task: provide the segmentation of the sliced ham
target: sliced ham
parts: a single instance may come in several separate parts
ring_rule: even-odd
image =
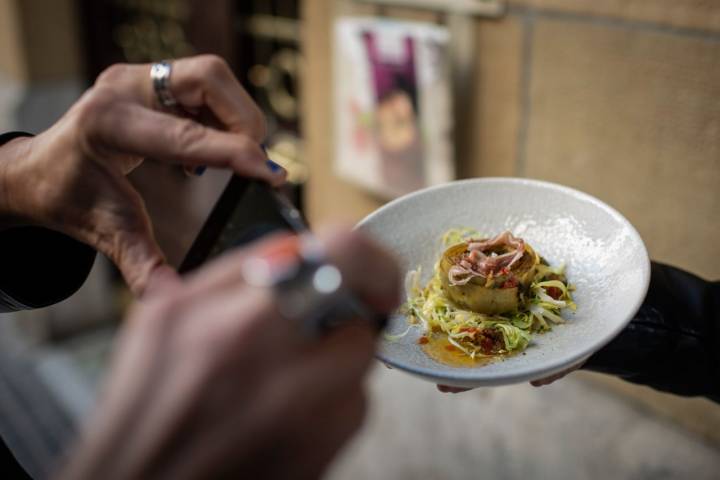
[[[474,277],[486,277],[499,274],[505,269],[510,269],[515,263],[521,259],[525,251],[525,244],[523,240],[513,236],[511,232],[506,231],[493,238],[481,240],[471,240],[468,245],[468,253],[447,272],[451,285],[463,285],[467,283]],[[508,252],[499,255],[488,251],[499,247],[509,247]]]

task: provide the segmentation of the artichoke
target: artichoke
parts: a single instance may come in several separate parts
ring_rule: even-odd
[[[520,306],[520,293],[528,289],[534,277],[536,268],[541,260],[532,248],[523,241],[514,237],[507,231],[492,239],[472,240],[453,245],[445,250],[440,261],[439,270],[442,286],[448,297],[459,307],[483,314],[491,315],[517,311]]]

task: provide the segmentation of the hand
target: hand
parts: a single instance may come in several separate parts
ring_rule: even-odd
[[[551,376],[529,382],[532,386],[537,387],[548,385],[562,378],[576,370],[580,369],[585,362],[583,359],[583,361]],[[469,388],[456,387],[438,384],[437,388],[440,392],[447,393],[461,393],[472,389]]]
[[[558,380],[563,378],[569,374],[581,368],[586,361],[584,360],[562,371],[547,377],[541,379],[535,380],[530,382],[533,387],[539,387],[551,384]]]
[[[183,280],[171,275],[154,274],[148,295],[132,311],[118,347],[110,376],[97,410],[61,478],[85,479],[165,478],[182,479],[209,478],[316,478],[360,424],[364,414],[363,378],[373,358],[376,331],[364,321],[345,326],[316,341],[300,335],[297,327],[276,313],[272,291],[246,285],[240,275],[242,262],[254,257],[271,259],[297,239],[282,236],[245,251],[232,252]],[[391,257],[358,233],[338,232],[322,237],[329,258],[338,266],[354,294],[379,312],[388,313],[399,302],[399,271]]]
[[[177,112],[182,118],[162,110],[157,103],[150,79],[150,65],[114,65],[101,74],[93,87],[50,129],[33,138],[15,139],[3,148],[0,164],[0,218],[13,218],[16,223],[35,224],[58,230],[94,247],[108,256],[116,263],[133,291],[142,293],[153,270],[164,263],[163,255],[155,241],[143,201],[125,177],[146,158],[185,166],[198,165],[231,169],[239,174],[263,179],[275,185],[284,182],[284,173],[273,173],[266,165],[266,157],[259,145],[266,133],[262,114],[235,78],[226,63],[218,57],[205,55],[174,61],[169,86],[180,107]]]

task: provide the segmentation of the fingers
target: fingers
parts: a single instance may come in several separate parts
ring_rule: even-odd
[[[101,75],[95,85],[73,109],[71,129],[82,153],[106,168],[112,176],[122,177],[144,157],[184,165],[199,165],[231,169],[239,175],[257,178],[276,186],[285,182],[285,172],[267,167],[267,158],[259,143],[265,133],[262,115],[223,63],[215,57],[196,57],[180,61],[176,73],[177,92],[189,108],[206,107],[226,131],[215,129],[187,118],[180,118],[148,108],[153,97],[148,66],[126,65],[112,66]],[[118,266],[134,292],[139,293],[144,290],[152,271],[164,262],[162,253],[155,242],[144,208],[123,205],[134,201],[135,191],[131,189],[120,189],[127,197],[117,196],[118,191],[112,192],[115,205],[111,205],[105,193],[97,197],[103,199],[99,208],[109,212],[111,220],[103,219],[105,223],[119,228],[83,233],[88,241],[110,257]],[[119,211],[128,215],[121,219]],[[82,228],[97,227],[97,223]],[[127,226],[131,227],[126,231],[120,231]]]
[[[564,377],[570,373],[580,368],[584,362],[583,362],[553,375],[540,379],[531,381],[530,384],[535,387],[539,387],[548,385]],[[456,387],[438,384],[436,386],[439,391],[445,393],[460,393],[471,390],[470,388]]]
[[[291,389],[277,381],[276,375],[269,375],[264,378],[265,382],[252,389],[255,398],[246,398],[241,385],[236,385],[236,393],[229,398],[241,405],[214,419],[213,423],[196,423],[196,428],[182,433],[193,441],[172,452],[166,477],[175,479],[196,478],[191,472],[200,472],[208,478],[232,478],[240,476],[244,478],[318,478],[329,462],[361,424],[366,412],[366,401],[361,389],[356,386],[313,403],[307,410],[298,409],[296,403],[312,390],[313,385],[303,385],[301,389]],[[238,401],[243,399],[250,402],[244,404]]]
[[[349,288],[371,307],[382,313],[390,313],[400,302],[401,286],[399,267],[394,257],[365,235],[359,232],[336,228],[327,230],[324,234],[319,235],[320,240],[324,246],[328,256],[340,269]]]
[[[186,278],[188,285],[188,294],[193,295],[199,292],[216,290],[244,284],[245,267],[255,260],[261,260],[267,262],[268,266],[279,269],[286,265],[297,262],[299,250],[299,243],[296,235],[280,233],[271,235],[248,247],[240,248],[227,252],[195,272],[190,273]]]
[[[310,400],[319,399],[337,389],[341,385],[359,382],[371,364],[375,348],[375,333],[371,326],[359,321],[339,328],[316,340],[310,342],[298,323],[280,316],[276,309],[274,298],[270,291],[245,287],[240,285],[219,291],[211,290],[194,297],[203,298],[203,302],[196,302],[188,295],[183,295],[188,306],[183,316],[190,321],[188,338],[191,345],[198,345],[200,351],[213,344],[214,356],[222,357],[227,361],[245,362],[250,354],[257,353],[254,345],[273,345],[273,361],[281,362],[285,359],[293,359],[290,365],[285,366],[284,381],[290,389],[295,388],[301,389],[305,385],[315,385],[306,398]],[[206,318],[203,323],[193,323],[196,318]],[[322,385],[316,385],[318,378],[323,378]],[[196,351],[192,346],[185,346],[188,351]]]
[[[225,61],[220,57],[213,55],[201,55],[192,57],[183,58],[173,61],[169,84],[170,91],[183,109],[189,112],[199,112],[206,106],[226,130],[236,133],[243,133],[259,144],[266,137],[266,128],[263,114],[240,84]],[[161,109],[156,97],[150,77],[151,64],[134,65],[128,64],[116,64],[105,70],[96,81],[96,87],[110,87],[132,101],[147,108]]]
[[[165,264],[164,256],[155,239],[150,221],[142,199],[124,176],[116,177],[98,173],[98,169],[85,172],[87,185],[67,196],[65,208],[62,215],[52,221],[58,229],[94,247],[108,257],[119,269],[132,291],[137,294],[142,294],[154,270]]]
[[[544,378],[532,381],[530,383],[532,386],[537,387],[548,385],[566,376],[576,370],[582,367],[585,362],[584,360],[574,365],[569,368],[555,374]]]
[[[300,468],[294,467],[292,471],[288,471],[290,465],[278,465],[282,469],[278,473],[277,478],[313,479],[321,478],[328,465],[361,426],[366,415],[367,407],[367,400],[363,391],[359,385],[355,385],[350,390],[339,397],[335,396],[328,398],[325,403],[319,404],[310,415],[317,420],[312,429],[306,429],[297,435],[304,440],[291,446],[295,460]]]
[[[161,264],[152,270],[148,276],[143,293],[143,296],[154,295],[160,294],[162,292],[178,288],[182,285],[182,280],[176,270],[166,264]]]
[[[445,393],[460,393],[471,390],[470,388],[456,387],[444,385],[438,385],[440,384],[436,385],[436,386],[439,391]]]
[[[292,378],[287,379],[289,383],[301,385],[306,382],[313,383],[313,378],[324,378],[323,385],[316,385],[312,393],[319,398],[338,388],[338,385],[357,383],[366,373],[371,365],[375,349],[375,333],[371,326],[358,320],[337,329],[308,347],[302,367],[299,371],[292,373]]]
[[[265,122],[262,113],[238,81],[227,64],[222,58],[212,55],[202,55],[174,61],[170,85],[171,90],[179,103],[184,106],[190,108],[208,107],[228,131],[235,132],[241,132],[257,142],[262,142],[266,134]]]
[[[399,271],[395,261],[391,256],[363,235],[357,232],[336,230],[322,237],[328,260],[338,266],[348,289],[352,291],[378,313],[388,313],[398,304],[400,291]],[[302,239],[296,236],[281,234],[260,242],[252,247],[225,254],[200,271],[190,275],[188,282],[189,294],[206,290],[213,290],[244,282],[244,277],[250,274],[255,274],[257,269],[267,270],[275,272],[287,270],[299,261]],[[273,277],[269,272],[266,276]]]
[[[163,254],[149,229],[148,230],[131,232],[126,231],[120,232],[110,242],[102,241],[98,244],[99,250],[110,258],[120,270],[130,289],[136,295],[142,295],[156,270],[170,268],[165,263]],[[167,287],[167,280],[164,281]],[[167,278],[168,274],[163,274]]]
[[[306,428],[296,436],[304,441],[291,447],[302,469],[292,473],[297,478],[319,478],[331,460],[361,425],[366,413],[366,402],[362,383],[372,361],[375,342],[374,333],[369,327],[358,322],[341,328],[312,346],[297,362],[298,368],[289,369],[285,374],[284,387],[294,400],[289,416],[301,417],[305,414],[314,419],[311,429]],[[286,472],[277,477],[284,478],[291,472]]]
[[[115,151],[134,154],[187,165],[204,165],[221,168],[231,168],[238,174],[263,179],[276,186],[284,183],[285,171],[272,172],[266,165],[266,156],[259,145],[266,136],[265,117],[236,79],[226,62],[219,57],[210,54],[174,60],[169,85],[172,93],[184,111],[193,116],[193,120],[186,118],[181,119],[160,110],[150,78],[151,65],[113,65],[100,75],[89,97],[95,99],[101,112],[108,112],[108,104],[114,107],[112,114],[95,115],[106,120],[102,130]],[[84,121],[84,125],[95,125],[93,121]]]
[[[267,156],[256,140],[243,133],[230,133],[207,127],[190,119],[177,117],[144,108],[138,105],[121,103],[111,107],[109,111],[99,116],[98,124],[92,129],[103,145],[114,151],[150,158],[155,160],[184,165],[204,165],[217,168],[230,168],[239,175],[262,179],[276,186],[282,184],[285,178],[284,170],[273,171],[267,165]]]
[[[273,362],[294,354],[302,339],[297,328],[291,323],[277,314],[271,292],[242,286],[235,286],[218,292],[208,291],[202,296],[204,301],[194,303],[192,310],[188,310],[185,316],[191,324],[199,318],[208,319],[201,324],[193,324],[189,327],[192,332],[190,340],[202,348],[213,345],[214,355],[220,357],[225,352],[224,359],[229,362],[243,362],[248,360],[248,356],[261,354],[256,349],[258,345],[272,346],[272,350],[261,352],[273,358]]]

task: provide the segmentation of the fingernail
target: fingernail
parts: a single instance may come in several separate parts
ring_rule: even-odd
[[[206,166],[184,166],[184,171],[187,176],[202,176],[205,172],[207,168]]]
[[[274,173],[284,173],[285,169],[280,165],[269,159],[266,162],[266,163],[269,169]]]
[[[285,169],[280,165],[268,158],[267,158],[266,163],[267,167],[269,168],[271,172],[276,173],[286,173]],[[267,149],[267,144],[262,143],[260,146],[266,156],[266,158],[268,154]]]

